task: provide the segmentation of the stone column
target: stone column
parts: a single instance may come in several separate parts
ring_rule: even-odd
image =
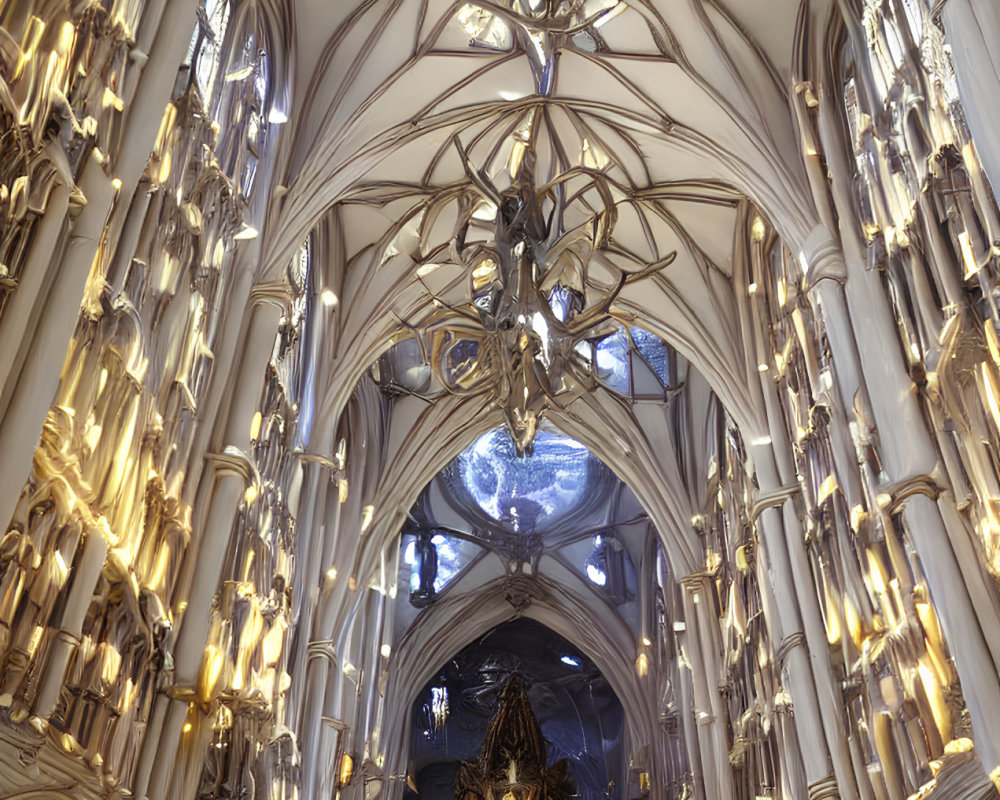
[[[254,478],[254,467],[249,457],[251,421],[259,403],[265,368],[270,358],[282,307],[268,298],[251,303],[243,330],[242,349],[234,367],[227,410],[218,416],[217,435],[225,445],[219,453],[206,456],[208,466],[202,477],[195,509],[196,520],[194,537],[187,551],[178,593],[188,598],[187,609],[179,621],[175,649],[173,696],[158,698],[152,717],[160,724],[149,731],[141,754],[133,793],[137,797],[160,800],[170,797],[171,782],[181,731],[196,682],[210,627],[212,600],[219,586],[224,559],[239,507],[248,485]]]
[[[204,523],[205,535],[196,555],[190,552],[185,556],[198,558],[194,582],[188,598],[188,605],[176,643],[174,661],[174,686],[169,695],[157,698],[157,719],[163,722],[156,730],[150,730],[143,744],[134,795],[152,800],[162,800],[174,796],[169,793],[180,739],[189,704],[193,701],[199,672],[210,627],[212,601],[219,583],[226,550],[239,506],[246,489],[250,473],[247,462],[239,457],[222,455],[212,459],[212,487],[209,511]]]
[[[795,586],[801,578],[789,555],[781,508],[789,498],[786,492],[772,500],[765,495],[762,499],[766,505],[760,511],[756,521],[759,551],[757,566],[759,581],[770,589],[764,609],[783,683],[791,696],[794,712],[794,724],[797,735],[796,748],[800,754],[807,784],[811,786],[830,777],[832,765],[827,729],[837,730],[821,712],[813,669],[810,660],[810,647],[805,634]],[[752,448],[754,460],[762,490],[768,485],[767,451],[764,447]],[[826,648],[825,628],[819,628]],[[797,527],[792,530],[791,535],[798,535]],[[812,591],[811,580],[807,587]]]
[[[80,644],[84,619],[104,564],[109,544],[102,531],[96,526],[92,526],[88,532],[80,559],[72,574],[72,582],[61,619],[59,623],[60,629],[40,679],[40,686],[35,705],[35,715],[47,721],[57,703],[60,689],[65,681],[67,665]]]
[[[975,141],[980,160],[993,188],[994,195],[1000,203],[1000,144],[996,135],[1000,127],[1000,105],[996,102],[1000,92],[1000,8],[994,0],[948,0],[943,6],[941,18],[951,50],[951,56],[964,112]]]
[[[681,579],[686,628],[685,636],[686,642],[685,652],[690,662],[695,692],[695,715],[706,795],[710,798],[727,798],[736,796],[729,756],[728,727],[719,689],[721,676],[720,649],[717,642],[719,621],[714,612],[709,593],[711,589],[705,576],[696,574]]]
[[[917,400],[915,388],[903,367],[898,337],[893,326],[893,314],[878,275],[865,269],[864,250],[856,227],[851,192],[853,174],[837,134],[836,119],[828,109],[821,109],[819,127],[833,183],[833,195],[841,223],[842,250],[830,250],[829,259],[842,259],[845,283],[824,281],[823,319],[839,374],[842,368],[856,373],[863,384],[856,387],[841,385],[845,406],[852,407],[856,394],[867,391],[879,436],[880,453],[888,486],[923,478],[935,486],[939,470],[937,449]],[[927,578],[930,595],[937,610],[968,702],[977,750],[988,772],[1000,764],[1000,681],[995,660],[983,632],[997,624],[992,604],[980,615],[969,591],[978,592],[983,580],[981,565],[970,571],[961,567],[950,538],[966,536],[965,530],[949,531],[935,503],[925,496],[908,503],[903,516]],[[819,266],[819,274],[839,268]]]

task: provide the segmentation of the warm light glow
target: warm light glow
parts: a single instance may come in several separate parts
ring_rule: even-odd
[[[262,644],[262,660],[265,666],[276,666],[281,656],[284,640],[284,636],[287,626],[287,620],[282,616],[278,616],[270,629],[263,639]]]
[[[260,433],[262,422],[262,415],[260,411],[256,411],[252,419],[250,429],[250,440],[256,440]]]
[[[473,269],[472,274],[474,289],[480,289],[487,285],[496,278],[497,262],[492,258],[487,257],[482,259],[479,265]]]
[[[860,531],[860,526],[866,515],[866,513],[860,504],[854,504],[850,510],[850,522],[852,530],[856,532]]]
[[[885,575],[880,560],[877,555],[868,549],[867,556],[869,570],[869,574],[874,591],[880,595],[886,593]]]
[[[353,759],[349,754],[344,754],[341,760],[341,764],[339,774],[339,783],[341,787],[349,785],[353,775]]]
[[[980,268],[976,260],[973,250],[970,237],[968,231],[963,231],[958,234],[958,238],[965,268],[964,278],[968,279],[974,276],[978,272]]]
[[[43,626],[39,625],[35,625],[28,643],[27,650],[29,656],[33,655],[36,651],[41,640],[44,630]]]
[[[821,504],[832,495],[837,488],[838,488],[836,480],[833,474],[829,474],[823,481],[820,486],[817,498],[817,504]]]
[[[368,530],[372,522],[374,513],[374,506],[370,505],[367,505],[362,508],[361,526],[360,531],[363,536]]]
[[[1000,429],[1000,403],[998,405],[997,392],[994,386],[993,376],[985,361],[980,364],[981,375],[988,406],[995,425]]]
[[[645,677],[648,673],[649,669],[649,663],[647,655],[644,652],[639,654],[638,658],[636,660],[636,669],[637,675],[641,678]]]
[[[862,643],[862,627],[860,618],[854,603],[849,595],[845,595],[844,600],[844,619],[847,629],[852,641],[857,649],[860,650]]]
[[[841,640],[842,630],[840,616],[837,605],[836,597],[828,581],[825,581],[825,603],[826,631],[828,643],[832,645],[838,644]]]
[[[223,653],[215,645],[210,643],[206,647],[202,663],[197,686],[199,700],[204,703],[211,701],[214,697],[217,686],[223,670],[225,658]]]
[[[936,681],[933,673],[926,663],[926,658],[922,658],[918,664],[918,673],[930,706],[935,723],[943,740],[949,740],[951,736],[951,717],[945,697],[940,684]]]
[[[248,225],[244,224],[241,230],[234,235],[232,239],[239,241],[243,241],[255,239],[259,234],[258,230]]]

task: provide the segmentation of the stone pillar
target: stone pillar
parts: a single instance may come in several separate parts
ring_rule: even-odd
[[[270,358],[282,307],[278,303],[262,300],[249,306],[242,338],[242,349],[235,363],[229,395],[229,409],[218,416],[217,437],[226,444],[221,453],[207,456],[208,468],[202,475],[198,499],[195,504],[196,523],[195,536],[185,554],[184,572],[178,588],[179,595],[188,597],[188,608],[179,620],[175,651],[174,678],[175,687],[172,696],[158,698],[152,717],[160,724],[146,736],[139,763],[133,795],[151,800],[164,800],[169,797],[180,735],[198,675],[210,627],[212,600],[219,586],[224,559],[239,507],[248,485],[254,479],[254,468],[249,458],[251,421],[259,403],[265,368]]]
[[[685,653],[690,662],[695,692],[695,715],[705,790],[708,798],[727,798],[736,796],[729,758],[728,728],[719,688],[721,676],[720,649],[717,642],[719,624],[710,597],[711,588],[705,576],[696,574],[681,579],[686,627],[685,637],[686,641]]]
[[[760,582],[767,585],[771,595],[764,609],[784,685],[791,696],[794,712],[794,724],[797,735],[796,748],[799,752],[808,785],[827,779],[831,774],[832,761],[825,731],[829,724],[821,711],[806,636],[804,632],[795,585],[799,575],[789,556],[784,530],[785,524],[779,504],[762,508],[756,521],[759,549],[757,568]],[[766,452],[753,456],[762,489],[767,485]],[[774,502],[784,505],[787,496]]]
[[[169,793],[182,729],[190,703],[195,698],[195,689],[210,627],[212,601],[220,580],[224,557],[239,506],[246,489],[250,472],[246,461],[235,456],[222,455],[213,459],[213,484],[208,515],[204,523],[205,533],[197,554],[189,552],[186,556],[198,558],[194,582],[188,598],[188,605],[176,643],[174,663],[174,688],[170,696],[157,698],[157,705],[164,705],[161,727],[148,733],[141,755],[135,795],[153,800],[162,800],[174,796]],[[149,776],[147,785],[138,784],[145,776]]]
[[[92,526],[88,533],[79,562],[73,571],[71,585],[60,623],[60,629],[40,679],[40,686],[35,705],[35,715],[47,720],[55,708],[70,659],[80,644],[84,619],[104,564],[109,544],[102,531],[96,526]]]
[[[865,382],[879,434],[880,451],[889,485],[896,485],[926,475],[933,486],[938,460],[935,444],[915,396],[916,391],[902,366],[898,340],[893,329],[893,316],[878,275],[865,270],[857,233],[844,239],[856,252],[848,254],[845,284],[823,280],[823,317],[838,373],[843,368]],[[903,517],[927,577],[930,594],[939,615],[968,703],[977,749],[988,772],[1000,763],[1000,683],[995,662],[979,626],[969,624],[980,618],[966,586],[981,581],[980,569],[969,575],[959,567],[950,534],[935,503],[927,497],[909,502]],[[845,405],[853,406],[855,396],[864,388],[843,386]],[[835,184],[835,196],[846,190],[843,183]],[[849,212],[841,198],[841,216]],[[844,166],[831,159],[831,170]],[[965,530],[957,530],[953,536],[965,536]],[[820,266],[820,276],[830,269]],[[992,605],[985,611],[992,615]]]
[[[949,0],[943,6],[941,18],[951,50],[951,55],[963,108],[983,167],[992,185],[994,195],[1000,203],[1000,145],[996,134],[1000,127],[1000,105],[996,102],[1000,92],[1000,8],[994,0]]]

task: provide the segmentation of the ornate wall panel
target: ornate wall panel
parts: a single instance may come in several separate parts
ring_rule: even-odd
[[[206,407],[223,326],[237,324],[242,308],[229,309],[234,257],[253,189],[253,161],[262,156],[268,96],[267,55],[259,46],[256,32],[216,30],[197,34],[189,55],[199,68],[214,58],[218,122],[204,108],[213,87],[196,75],[166,109],[149,163],[122,228],[108,235],[94,263],[57,395],[47,418],[30,477],[2,543],[0,636],[2,700],[14,724],[30,722],[60,748],[93,768],[111,787],[134,782],[154,698],[161,692],[193,692],[192,702],[212,699],[211,675],[197,687],[172,686],[174,628],[186,609],[191,570],[183,564],[192,535],[190,470],[204,458]],[[62,11],[43,21],[28,13],[5,100],[19,97],[18,124],[7,129],[22,149],[2,148],[14,167],[55,152],[71,173],[87,148],[113,149],[122,102],[112,91],[126,82],[125,68],[139,6],[88,6],[79,20]],[[16,191],[3,194],[20,216],[6,229],[5,252],[17,256],[35,214],[44,212],[43,169],[35,186],[14,178]],[[219,600],[232,615],[262,627],[284,603],[284,587],[249,599],[232,585]],[[266,625],[264,667],[273,667],[274,635]],[[17,31],[18,15],[10,7],[2,23]],[[241,7],[241,19],[252,27],[256,18]],[[18,260],[11,258],[7,273],[15,279]],[[204,41],[220,46],[203,58]],[[251,680],[249,664],[241,664],[242,680]]]
[[[136,29],[145,5],[141,0],[127,0],[106,5],[92,4],[10,3],[0,13],[0,149],[0,218],[4,222],[0,245],[0,314],[9,296],[25,278],[24,271],[38,218],[46,212],[54,184],[60,183],[74,190],[92,149],[108,154],[117,149],[127,89],[132,86],[130,50],[135,46]]]

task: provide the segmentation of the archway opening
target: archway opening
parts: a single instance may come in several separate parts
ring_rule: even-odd
[[[411,726],[410,780],[405,797],[426,800],[449,800],[454,796],[452,788],[460,761],[476,759],[500,692],[512,675],[520,675],[526,687],[531,705],[548,745],[548,765],[566,758],[579,798],[590,800],[619,796],[615,789],[627,780],[627,760],[623,744],[624,714],[621,702],[592,660],[571,642],[535,620],[521,618],[502,623],[461,650],[449,660],[420,691],[412,705]]]

